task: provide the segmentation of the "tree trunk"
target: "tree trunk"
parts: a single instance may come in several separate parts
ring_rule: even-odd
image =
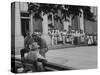
[[[68,31],[69,29],[68,30],[69,22],[67,21],[63,21],[64,30]]]
[[[52,17],[52,24],[54,27],[54,18],[53,13],[51,13]]]
[[[84,19],[83,10],[81,8],[81,13],[82,11],[80,18],[80,28],[83,32],[84,34]]]
[[[72,15],[70,15],[69,21],[69,25],[72,26]]]
[[[43,17],[42,26],[42,36],[41,36],[46,42],[49,47],[51,44],[51,40],[49,35],[48,34],[48,14],[43,15],[43,11],[42,13],[42,19]]]
[[[30,23],[29,30],[31,36],[33,33],[33,12],[30,16]]]

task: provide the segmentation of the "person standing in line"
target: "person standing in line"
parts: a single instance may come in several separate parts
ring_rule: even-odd
[[[93,35],[90,36],[91,42],[92,46],[94,44]]]
[[[53,29],[51,35],[52,47],[54,44],[54,30]]]
[[[94,38],[94,45],[97,45],[97,35],[94,35],[93,40]]]
[[[55,28],[54,37],[54,44],[57,45],[57,30]]]
[[[89,33],[87,36],[88,42],[88,46],[92,45],[91,44],[91,39]]]
[[[63,30],[62,34],[63,44],[65,44],[65,42],[66,30]]]

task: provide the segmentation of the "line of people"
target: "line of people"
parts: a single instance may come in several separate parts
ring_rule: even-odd
[[[91,45],[95,44],[93,45],[97,44],[97,35],[93,35],[87,34],[77,31],[70,32],[70,33],[65,30],[61,31],[60,31],[56,29],[54,30],[49,30],[48,33],[52,41],[51,45],[53,46],[54,45],[58,45],[60,43],[65,44],[69,43],[70,44],[77,45],[75,44],[79,45],[82,44]]]

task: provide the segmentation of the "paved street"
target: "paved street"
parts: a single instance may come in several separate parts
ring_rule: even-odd
[[[80,69],[92,69],[97,68],[97,46],[88,46],[90,47],[86,46],[87,47],[83,46],[85,47],[79,47],[67,48],[59,49],[49,50],[49,52],[47,52],[46,57],[48,60],[48,61],[59,64],[66,66],[69,66],[73,68]],[[16,55],[17,58],[20,58],[20,55]]]
[[[74,48],[76,47],[72,48],[68,48],[53,50],[49,50],[49,51],[46,55],[46,56],[48,60],[48,61],[63,65],[68,66],[70,66],[77,69],[90,69],[97,68],[97,46],[91,46],[87,47],[78,47]]]

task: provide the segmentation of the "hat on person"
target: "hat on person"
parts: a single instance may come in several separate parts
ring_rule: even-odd
[[[38,42],[34,42],[30,44],[29,45],[29,46],[32,51],[38,49],[40,46],[36,43]]]
[[[33,36],[31,37],[39,35],[35,32],[31,35]]]

